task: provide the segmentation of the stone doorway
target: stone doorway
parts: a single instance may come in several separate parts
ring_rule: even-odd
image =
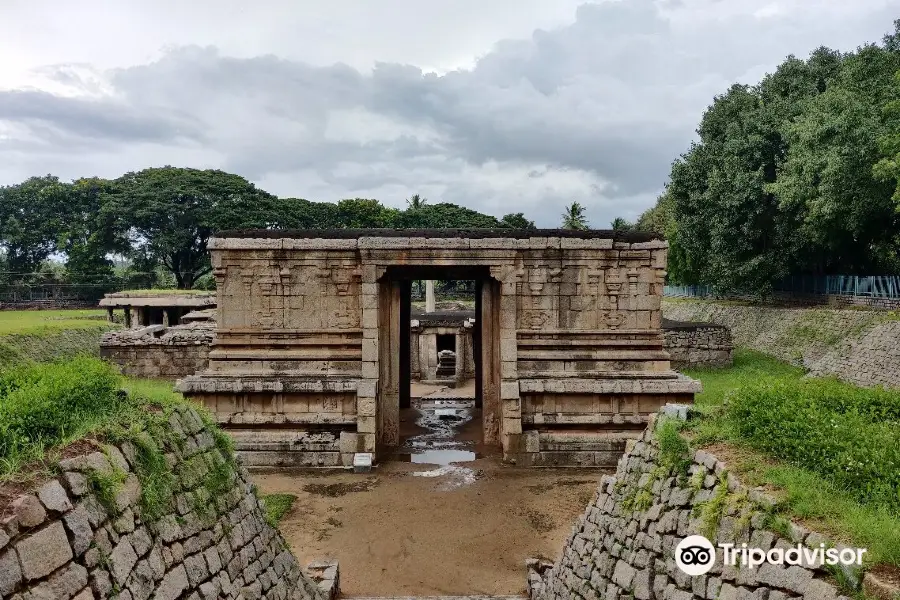
[[[376,437],[379,459],[393,453],[401,443],[402,412],[421,408],[412,404],[415,396],[412,392],[413,353],[411,346],[413,319],[411,293],[412,282],[416,280],[464,280],[475,281],[475,321],[472,325],[472,344],[474,363],[474,400],[471,413],[480,423],[479,442],[487,446],[500,446],[500,388],[499,283],[492,277],[488,266],[395,265],[387,267],[383,275],[378,281],[379,294],[378,357],[380,391],[378,398],[376,425]],[[431,411],[442,410],[438,397],[432,402],[424,402],[422,410]],[[459,410],[470,413],[464,404],[456,403],[448,411]],[[453,395],[444,394],[448,400]]]

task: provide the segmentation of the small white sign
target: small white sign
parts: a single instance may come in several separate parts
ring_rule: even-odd
[[[355,453],[353,460],[353,467],[371,467],[373,460],[373,453]]]

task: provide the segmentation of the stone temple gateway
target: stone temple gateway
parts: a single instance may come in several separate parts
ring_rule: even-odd
[[[502,448],[504,460],[527,466],[560,465],[614,465],[629,438],[639,437],[650,415],[668,402],[691,403],[700,385],[672,370],[661,332],[661,303],[668,245],[651,234],[601,231],[530,230],[373,230],[293,231],[260,230],[224,232],[209,242],[217,289],[217,333],[207,369],[179,381],[177,389],[207,406],[233,435],[247,466],[347,466],[356,452],[375,452],[378,459],[399,443],[399,410],[410,403],[410,285],[416,279],[477,280],[474,350],[476,358],[476,400],[482,411],[484,443]]]

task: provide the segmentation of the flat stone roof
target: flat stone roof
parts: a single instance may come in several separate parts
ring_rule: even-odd
[[[212,291],[167,292],[163,291],[128,291],[124,292],[108,293],[99,303],[99,307],[131,307],[135,306],[142,307],[211,307],[216,305],[216,293]]]
[[[479,228],[461,229],[398,229],[368,228],[363,229],[246,229],[224,230],[216,233],[214,237],[219,238],[298,239],[356,239],[362,237],[415,238],[456,238],[475,239],[498,238],[516,239],[547,238],[605,239],[629,243],[636,243],[664,239],[657,232],[597,230],[537,229],[530,230],[510,229],[483,229]]]

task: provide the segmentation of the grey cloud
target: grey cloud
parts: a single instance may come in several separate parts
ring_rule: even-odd
[[[803,56],[822,43],[848,50],[889,30],[897,0],[847,18],[798,13],[763,19],[740,15],[700,23],[685,11],[701,2],[628,0],[580,6],[574,24],[551,31],[535,31],[530,39],[501,41],[471,69],[436,76],[411,65],[380,63],[368,74],[342,64],[319,67],[270,55],[247,58],[225,57],[213,47],[175,48],[156,62],[110,72],[108,81],[117,94],[116,100],[88,100],[60,97],[44,92],[0,92],[0,120],[31,124],[31,135],[108,151],[111,146],[139,142],[207,148],[220,166],[257,181],[276,180],[292,189],[281,194],[311,197],[304,183],[315,173],[313,188],[337,195],[373,195],[406,187],[411,194],[419,185],[440,191],[441,199],[480,209],[492,206],[498,214],[524,210],[544,226],[557,223],[561,205],[574,199],[586,204],[597,225],[604,226],[616,215],[635,217],[663,186],[672,160],[687,148],[703,110],[727,85],[748,73],[772,68],[790,52]],[[361,122],[358,140],[329,138],[328,123],[343,111],[363,110],[397,127],[396,135],[369,140]],[[60,82],[87,86],[63,67],[57,75]]]
[[[9,90],[0,92],[0,120],[32,124],[34,131],[53,138],[47,141],[61,141],[65,138],[122,141],[168,141],[180,138],[191,138],[200,141],[201,135],[195,119],[179,111],[166,110],[164,114],[150,114],[146,111],[108,101],[99,101],[62,97],[40,91]]]

